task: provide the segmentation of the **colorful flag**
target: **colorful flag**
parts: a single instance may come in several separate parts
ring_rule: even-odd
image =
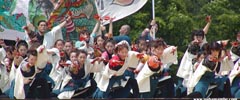
[[[19,39],[23,39],[25,34],[24,33],[22,29],[22,26],[26,25],[26,18],[23,13],[12,14],[10,13],[11,7],[10,5],[14,5],[12,4],[17,3],[13,1],[15,0],[0,0],[0,39],[15,40],[19,38]]]
[[[61,23],[69,13],[72,14],[72,20],[68,22],[66,27],[62,29],[64,38],[65,40],[68,35],[69,39],[75,41],[79,39],[79,32],[86,29],[90,31],[94,28],[96,22],[93,16],[97,13],[95,5],[94,0],[0,0],[0,38],[6,39],[10,39],[9,35],[4,35],[4,36],[1,34],[11,34],[11,36],[15,36],[19,35],[19,31],[22,36],[18,38],[23,39],[24,34],[22,27],[30,23],[37,27],[37,25],[38,21],[43,20],[47,20],[48,22],[49,28],[51,28]],[[16,31],[11,31],[11,30],[15,30]],[[8,30],[10,31],[5,31]],[[15,32],[17,31],[18,33]]]
[[[65,18],[69,15],[71,15],[72,18],[71,21],[67,22],[67,25],[63,33],[64,39],[69,39],[75,41],[79,39],[79,34],[81,30],[88,30],[90,33],[94,27],[96,23],[96,20],[92,17],[97,13],[95,5],[94,0],[59,0],[57,4],[55,6],[54,10],[51,14],[49,19],[48,20],[48,25],[50,28],[56,25],[65,20]]]

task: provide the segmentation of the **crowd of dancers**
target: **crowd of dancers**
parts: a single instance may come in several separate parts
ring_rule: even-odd
[[[60,99],[83,98],[177,98],[190,98],[221,97],[236,98],[240,97],[240,88],[239,84],[240,80],[239,74],[240,38],[240,32],[236,34],[236,40],[221,40],[208,43],[206,42],[207,33],[211,23],[211,18],[207,17],[207,25],[202,29],[192,31],[192,40],[189,44],[187,49],[180,62],[178,62],[177,50],[177,46],[167,44],[164,39],[154,36],[158,29],[158,24],[153,20],[145,30],[141,34],[137,40],[133,42],[129,37],[130,29],[130,25],[124,25],[119,29],[120,36],[112,36],[112,19],[110,19],[109,32],[104,32],[104,26],[101,26],[99,20],[91,33],[89,30],[82,30],[79,34],[79,41],[63,40],[62,29],[71,18],[67,17],[62,23],[48,31],[47,28],[47,22],[43,20],[39,21],[37,31],[33,31],[27,26],[23,26],[27,37],[23,40],[17,40],[14,46],[5,44],[3,40],[0,41],[0,86],[1,94],[12,99],[39,98],[49,98],[56,97]],[[171,65],[180,63],[176,74],[177,78],[177,84],[170,75]],[[232,48],[226,48],[228,43],[232,44]]]

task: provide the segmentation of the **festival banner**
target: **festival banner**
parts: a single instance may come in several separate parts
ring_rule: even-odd
[[[15,3],[14,0],[0,0],[0,39],[15,40],[19,38],[19,39],[23,39],[25,34],[24,33],[22,29],[22,26],[26,25],[26,18],[22,13],[16,14],[11,14],[10,12],[11,8],[11,4],[12,5]]]
[[[79,32],[82,30],[87,30],[90,32],[94,28],[96,21],[94,17],[97,13],[102,17],[110,16],[111,17],[115,17],[113,21],[117,21],[134,13],[144,6],[147,0],[0,0],[0,38],[5,39],[16,40],[16,38],[24,39],[25,34],[22,27],[30,23],[37,27],[38,21],[43,20],[47,20],[49,29],[61,23],[68,15],[72,16],[72,20],[68,22],[66,27],[63,30],[63,35],[65,40],[68,39],[75,41],[79,39]],[[107,24],[109,20],[104,20],[103,24]]]
[[[147,0],[97,0],[95,1],[97,9],[97,10],[100,16],[100,17],[104,18],[105,16],[109,16],[114,17],[114,20],[112,21],[116,21],[128,16],[136,12],[140,9],[146,4]],[[103,24],[108,24],[109,22],[110,21],[104,20],[103,19]]]
[[[93,17],[97,13],[94,0],[0,0],[0,38],[13,40],[15,39],[8,36],[18,36],[20,33],[21,35],[22,36],[17,38],[23,39],[25,34],[24,35],[22,27],[30,23],[37,27],[37,25],[38,21],[43,20],[47,20],[49,29],[59,24],[64,21],[67,15],[72,15],[72,19],[69,23],[68,21],[66,28],[63,28],[63,35],[65,40],[67,38],[74,41],[78,40],[79,33],[81,30],[85,30],[85,29],[90,31],[94,28],[96,21]]]
[[[52,12],[48,21],[48,24],[49,28],[58,24],[64,20],[66,16],[71,16],[72,18],[73,19],[69,22],[68,22],[66,27],[64,31],[65,31],[65,35],[64,33],[63,35],[65,39],[68,38],[71,40],[78,40],[79,38],[79,32],[82,30],[88,30],[90,33],[93,29],[96,23],[96,21],[93,16],[97,13],[94,1],[96,0],[59,0],[57,4],[56,4],[53,12]]]

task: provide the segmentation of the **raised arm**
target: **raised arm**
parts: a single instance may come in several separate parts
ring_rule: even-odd
[[[108,37],[109,39],[113,37],[113,22],[112,24],[113,18],[109,18],[111,19],[108,21],[110,21],[109,26],[109,31],[106,35],[105,33],[105,37]]]
[[[38,41],[37,36],[36,38],[36,33],[34,32],[35,28],[33,25],[34,24],[29,23],[31,24],[26,25],[28,26],[23,26],[22,28],[25,32],[26,33],[25,40],[30,46],[31,44],[31,42],[34,41]]]
[[[32,31],[27,27],[29,26],[24,26],[21,28],[25,30],[25,34],[26,32],[28,36]]]
[[[112,34],[113,34],[113,22],[112,24],[113,18],[110,19],[109,28],[109,32],[107,33]]]
[[[100,26],[100,22],[101,21],[97,20],[97,23],[96,23],[94,28],[91,34],[96,34],[97,31]]]
[[[207,16],[206,19],[207,23],[203,30],[205,35],[208,33],[208,30],[210,26],[211,22],[211,16]]]
[[[157,26],[155,19],[152,20],[150,26],[151,24],[151,28],[150,35],[153,40],[155,40],[155,37]]]
[[[71,20],[71,16],[68,16],[65,21],[64,21],[58,25],[61,29],[62,28],[67,24],[67,22]]]

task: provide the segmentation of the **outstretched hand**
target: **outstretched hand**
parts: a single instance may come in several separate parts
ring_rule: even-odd
[[[135,69],[133,72],[136,74],[137,74],[141,71],[136,69]]]
[[[207,18],[206,19],[205,18],[206,22],[211,22],[211,16],[209,15],[205,17]]]
[[[228,44],[229,40],[230,39],[226,40],[222,40],[221,42],[224,47]]]
[[[125,63],[123,61],[115,60],[110,60],[109,63],[111,66],[119,66],[120,65],[121,66]]]
[[[231,43],[233,47],[236,47],[240,44],[236,41],[235,41],[231,42]]]
[[[22,29],[24,30],[28,30],[28,27],[27,26],[23,26]]]
[[[39,47],[39,53],[42,53],[45,48],[45,46],[43,45]]]
[[[174,46],[172,49],[171,53],[174,55],[174,54],[177,49],[178,48]]]
[[[106,37],[109,39],[113,37],[113,34],[112,33],[109,33],[105,34],[105,38]]]
[[[70,16],[72,15],[67,15],[66,20],[68,23],[70,21],[72,17]]]
[[[31,23],[30,23],[27,25],[22,27],[22,29],[27,31],[34,30],[35,30],[35,28],[33,24]]]
[[[140,59],[144,58],[144,54],[142,53],[140,53],[135,56],[138,56],[136,57]]]

